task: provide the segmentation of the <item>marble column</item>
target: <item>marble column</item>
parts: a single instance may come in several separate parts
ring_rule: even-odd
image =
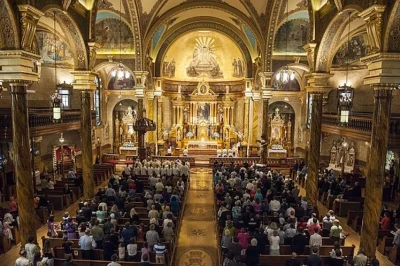
[[[249,138],[249,109],[250,103],[249,105],[250,99],[251,98],[246,97],[244,101],[244,139],[248,144]]]
[[[89,90],[81,90],[81,128],[82,162],[83,186],[83,192],[85,200],[90,200],[94,198],[94,182],[93,163],[92,140],[92,129],[91,104],[91,94]]]
[[[323,94],[318,92],[311,92],[311,101],[312,109],[311,113],[310,142],[310,149],[308,168],[308,174],[306,188],[306,194],[308,198],[308,203],[312,206],[317,206],[318,194],[318,176],[320,152],[321,138],[322,111]]]
[[[163,138],[162,133],[163,135],[162,128],[163,115],[162,106],[162,99],[161,97],[157,97],[157,122],[158,134],[157,141],[162,140]]]
[[[386,156],[388,144],[389,125],[389,121],[391,106],[392,92],[388,87],[375,86],[374,96],[375,100],[371,140],[371,144],[369,166],[369,175],[366,181],[366,190],[363,217],[363,222],[361,232],[360,246],[365,249],[365,255],[371,258],[371,257],[375,256],[376,244],[379,228],[380,215],[382,204],[382,199]]]
[[[34,210],[33,201],[32,169],[31,160],[29,136],[28,109],[27,84],[21,83],[10,83],[10,87],[12,111],[13,148],[14,152],[14,156],[13,161],[16,174],[17,182],[16,188],[17,192],[18,209],[21,228],[20,229],[22,246],[26,244],[29,236],[36,236],[35,219],[32,218],[36,215]]]
[[[269,136],[268,131],[269,117],[268,113],[269,109],[269,98],[265,98],[263,101],[263,108],[262,127],[262,138],[265,142],[266,143],[262,143],[262,160],[263,164],[267,164],[268,152],[268,142]]]

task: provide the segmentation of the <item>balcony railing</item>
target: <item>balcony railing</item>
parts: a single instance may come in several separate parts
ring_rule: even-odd
[[[338,114],[323,114],[322,119],[322,123],[325,124],[335,126],[367,132],[372,132],[372,113],[354,113],[356,114],[350,115],[348,123],[341,123]],[[390,120],[389,124],[390,130],[390,134],[400,134],[400,115],[396,114],[392,114]]]

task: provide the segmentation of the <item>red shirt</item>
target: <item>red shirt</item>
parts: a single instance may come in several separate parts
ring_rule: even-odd
[[[390,228],[390,219],[388,217],[384,217],[383,219],[382,217],[380,224],[381,222],[381,229],[385,230],[389,230]]]
[[[17,208],[17,203],[14,201],[10,201],[9,204],[9,211],[12,212],[16,212],[18,207]]]

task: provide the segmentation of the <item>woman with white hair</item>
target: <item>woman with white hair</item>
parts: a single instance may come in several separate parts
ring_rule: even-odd
[[[253,238],[252,240],[251,238],[251,245],[247,248],[246,253],[246,260],[247,266],[255,266],[259,265],[260,250],[258,246],[258,242],[257,239]]]

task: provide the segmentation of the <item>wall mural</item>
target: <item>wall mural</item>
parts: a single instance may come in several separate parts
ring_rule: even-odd
[[[120,34],[121,36],[121,49],[124,54],[130,54],[134,53],[134,40],[132,32],[128,25],[123,22],[122,21],[121,28],[119,19],[111,18],[107,18],[96,23],[96,42],[100,44],[103,48],[98,51],[99,54],[105,54],[103,53],[112,54],[120,54]],[[119,33],[121,29],[121,34]]]
[[[246,70],[246,63],[238,46],[228,37],[220,33],[212,31],[208,32],[197,31],[185,34],[176,40],[168,49],[161,65],[161,72],[163,77],[179,80],[202,80],[202,78],[216,80],[238,80],[244,77]]]
[[[365,35],[360,35],[352,38],[351,39],[349,43],[347,41],[341,45],[341,46],[336,53],[333,59],[332,65],[335,66],[343,66],[347,64],[347,57],[349,60],[349,64],[352,65],[361,65],[362,63],[359,58],[366,56],[367,54],[367,36]]]
[[[294,54],[304,54],[306,53],[303,47],[309,40],[310,32],[310,26],[308,20],[299,19],[295,19],[287,22],[282,26],[278,30],[275,40],[275,45],[274,52],[275,54],[284,53],[288,52]]]
[[[67,44],[56,35],[56,42],[54,39],[54,35],[47,32],[37,32],[36,37],[38,42],[39,50],[41,56],[43,60],[44,65],[49,64],[53,65],[56,59],[57,64],[67,66],[74,66],[74,60],[73,55],[70,48],[68,44]]]

